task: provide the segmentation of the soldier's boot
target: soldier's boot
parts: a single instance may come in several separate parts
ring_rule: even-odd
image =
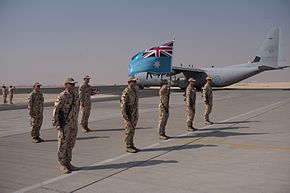
[[[138,152],[141,150],[139,149],[134,146],[131,147],[136,150]]]
[[[89,126],[82,126],[82,131],[85,133],[92,131],[92,130],[87,127]]]
[[[71,171],[75,171],[79,170],[79,168],[74,166],[69,162],[67,164],[67,168]]]
[[[70,171],[66,165],[60,165],[59,169],[61,173],[66,174],[67,174],[71,173],[71,169]]]
[[[40,139],[39,141],[38,137],[33,137],[32,139],[32,143],[40,143]]]
[[[86,127],[87,132],[91,132],[92,130],[90,128]]]
[[[42,138],[38,137],[37,138],[39,142],[44,142],[44,140]]]
[[[135,149],[134,146],[130,146],[132,147],[127,147],[126,150],[126,152],[131,153],[137,153],[138,152],[136,147]]]
[[[188,126],[188,131],[191,132],[197,131],[199,129],[197,129],[192,126]]]
[[[159,135],[159,139],[166,140],[168,140],[170,137],[164,134],[160,134],[162,135]]]
[[[214,123],[208,119],[206,119],[205,122],[206,125],[210,125]]]

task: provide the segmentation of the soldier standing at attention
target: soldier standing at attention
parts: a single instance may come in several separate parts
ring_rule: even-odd
[[[185,94],[186,110],[188,114],[187,117],[187,121],[188,131],[189,131],[193,132],[197,130],[197,129],[193,127],[193,120],[195,115],[195,111],[196,95],[196,88],[194,87],[196,80],[192,78],[191,78],[188,80],[189,84],[186,90]]]
[[[43,108],[44,98],[42,93],[40,90],[41,84],[38,82],[36,82],[33,86],[33,90],[30,94],[28,98],[28,111],[30,118],[31,132],[32,142],[35,143],[39,143],[44,141],[44,140],[40,138],[40,134],[39,132],[42,125],[43,119]]]
[[[10,104],[13,104],[13,102],[12,102],[15,88],[16,87],[11,85],[9,88],[9,100]]]
[[[6,104],[7,102],[8,89],[4,84],[2,87],[3,100],[3,104]]]
[[[78,127],[79,100],[78,93],[74,89],[77,82],[72,78],[68,78],[65,82],[65,90],[59,94],[56,101],[55,101],[53,113],[53,125],[57,128],[58,132],[58,159],[60,166],[60,170],[63,174],[67,174],[79,169],[71,164],[72,156],[72,150],[75,144],[77,135]]]
[[[212,85],[212,78],[208,76],[206,79],[206,83],[203,88],[203,94],[205,105],[205,113],[204,111],[205,124],[213,124],[213,122],[211,122],[209,118],[209,114],[211,113],[213,104],[213,100]]]
[[[94,95],[99,94],[99,91],[94,90],[89,83],[90,79],[92,79],[88,75],[84,77],[84,82],[79,88],[80,105],[82,116],[80,125],[82,126],[82,130],[85,134],[86,133],[92,130],[88,128],[88,122],[90,114],[91,108],[91,96]]]
[[[165,133],[165,129],[169,116],[169,103],[170,89],[170,85],[169,85],[167,80],[165,78],[163,81],[162,79],[161,87],[159,93],[160,97],[159,112],[159,121],[158,126],[159,138],[165,140],[169,139],[169,138]]]
[[[121,112],[124,120],[125,130],[125,134],[126,152],[132,153],[136,153],[140,150],[134,146],[134,142],[133,137],[134,139],[135,130],[138,120],[138,92],[136,83],[137,79],[133,77],[129,77],[128,82],[128,86],[123,90],[121,98]]]

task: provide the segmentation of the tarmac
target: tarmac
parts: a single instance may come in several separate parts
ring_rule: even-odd
[[[203,120],[203,104],[200,91],[197,95],[196,115],[194,122],[199,131],[192,133],[187,132],[186,123],[186,115],[182,92],[172,92],[170,100],[170,115],[166,132],[172,138],[166,141],[159,140],[157,131],[158,109],[159,98],[156,91],[148,90],[141,91],[139,104],[140,114],[135,136],[135,145],[142,150],[136,154],[126,153],[124,147],[124,136],[123,121],[121,117],[119,99],[101,100],[93,103],[89,125],[93,132],[84,134],[79,130],[77,142],[73,152],[73,163],[81,169],[66,176],[58,172],[56,130],[51,126],[52,106],[45,107],[44,114],[44,123],[42,128],[41,135],[45,142],[38,144],[31,144],[30,131],[27,110],[22,108],[15,110],[0,110],[0,192],[61,193],[67,192],[90,193],[94,192],[101,193],[211,193],[290,193],[290,187],[290,93],[289,89],[264,90],[214,90],[214,105],[211,117],[215,124],[206,126]]]

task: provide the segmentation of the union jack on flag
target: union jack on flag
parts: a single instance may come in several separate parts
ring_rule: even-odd
[[[143,55],[143,58],[154,57],[172,57],[173,45],[173,41],[166,43],[159,46],[160,47],[155,47],[148,49],[146,49]]]
[[[129,65],[129,69],[128,74],[129,76],[133,76],[138,73],[144,72],[148,72],[158,74],[163,74],[170,73],[172,69],[172,63],[173,47],[174,41],[173,41],[148,49],[144,50],[138,53],[133,56]]]

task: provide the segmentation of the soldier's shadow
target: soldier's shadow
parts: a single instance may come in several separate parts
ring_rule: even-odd
[[[135,167],[143,167],[156,165],[161,164],[169,164],[178,163],[178,161],[174,160],[146,160],[142,161],[133,161],[121,163],[113,164],[100,165],[92,166],[85,166],[80,168],[80,170],[94,170],[111,169],[127,169]]]
[[[95,129],[90,131],[93,132],[108,132],[119,131],[123,131],[126,129],[122,128],[112,128],[110,129]],[[137,127],[136,130],[142,130],[153,129],[153,127]]]
[[[200,131],[218,131],[231,130],[235,130],[245,128],[250,128],[248,126],[245,126],[241,127],[226,127],[212,128],[208,128],[200,129],[199,131],[195,132],[195,134],[199,132]]]
[[[252,121],[248,120],[243,120],[245,121],[232,121],[218,122],[214,122],[214,124],[235,124],[233,125],[237,124],[246,123],[261,122],[259,121],[255,120],[257,121],[251,120]]]
[[[270,134],[268,133],[261,133],[251,132],[247,133],[243,132],[239,132],[223,131],[226,130],[236,129],[245,128],[249,128],[247,127],[226,127],[224,128],[211,128],[203,129],[199,131],[193,133],[189,135],[183,136],[172,137],[172,138],[177,139],[193,138],[197,138],[214,137],[222,137],[239,136],[246,136],[257,135],[261,135]],[[207,132],[201,132],[203,131],[209,131]]]
[[[87,136],[85,137],[77,137],[76,141],[77,139],[77,141],[80,140],[88,140],[93,139],[106,138],[110,138],[110,136]],[[55,139],[46,139],[48,140],[44,140],[44,142],[56,142],[59,140]]]
[[[144,152],[165,151],[169,151],[167,152],[174,151],[178,151],[182,150],[195,149],[205,147],[217,147],[217,145],[211,145],[195,144],[182,144],[184,145],[179,145],[163,147],[151,148],[142,149],[141,151]]]

